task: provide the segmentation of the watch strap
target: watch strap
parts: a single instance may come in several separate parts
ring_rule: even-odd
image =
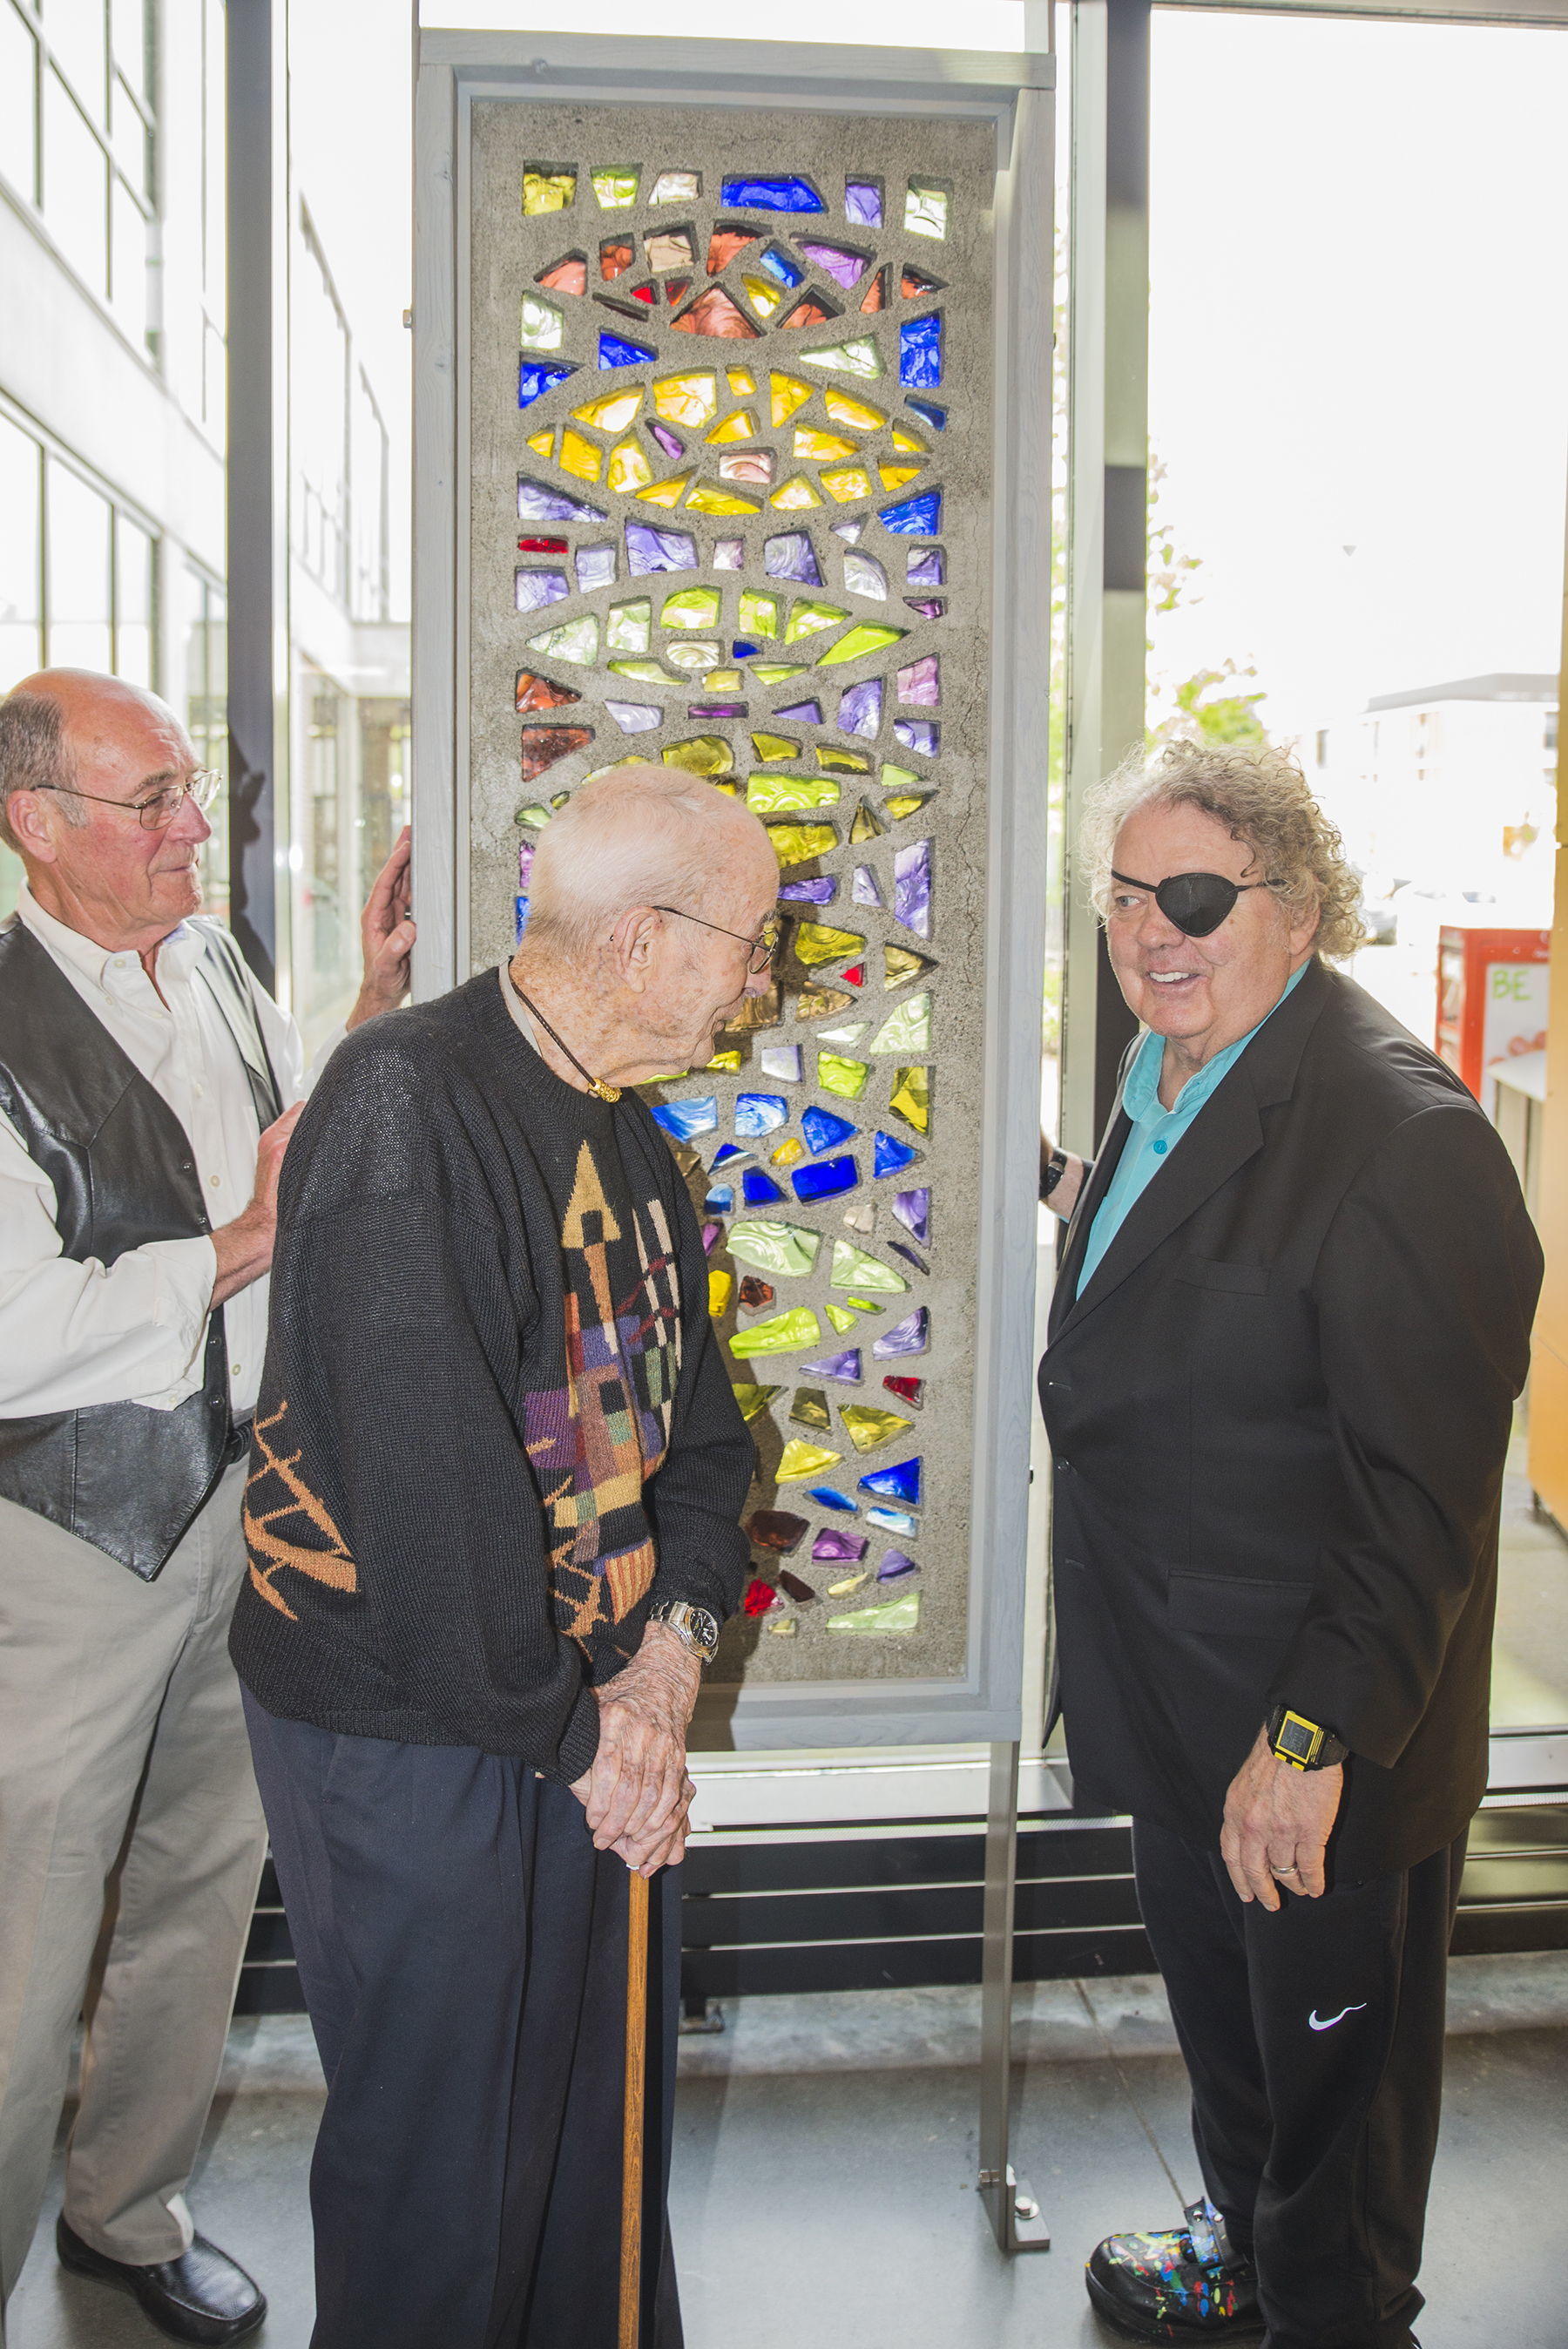
[[[1282,1702],[1271,1712],[1264,1731],[1274,1756],[1296,1770],[1310,1771],[1340,1765],[1348,1756],[1349,1747],[1333,1730],[1294,1710]]]
[[[664,1622],[704,1665],[710,1663],[717,1651],[721,1628],[716,1617],[707,1609],[679,1600],[657,1601],[650,1608],[648,1620]]]

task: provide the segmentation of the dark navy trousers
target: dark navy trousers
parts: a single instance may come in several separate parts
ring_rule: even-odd
[[[1163,1828],[1134,1820],[1134,1865],[1140,1910],[1167,1991],[1192,2090],[1194,2139],[1206,2189],[1238,2247],[1255,2261],[1268,2349],[1409,2349],[1411,2323],[1424,2303],[1415,2283],[1440,2112],[1447,1962],[1466,1838],[1405,1870],[1331,1887],[1317,1899],[1284,1893],[1277,1912],[1239,1900],[1217,1848],[1189,1844]]]
[[[313,2349],[614,2349],[617,2336],[628,1875],[616,1856],[595,1852],[577,1798],[521,1763],[467,1748],[408,1745],[332,1733],[270,1715],[246,1696],[248,1724],[284,1903],[329,2091],[310,2174],[318,2297]],[[665,2219],[678,2002],[679,1870],[667,1870],[651,1885],[647,2186],[644,2221],[644,2349],[681,2349],[680,2319]]]

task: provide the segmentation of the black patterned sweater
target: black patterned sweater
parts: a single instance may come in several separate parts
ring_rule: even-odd
[[[467,1745],[521,1758],[569,1783],[589,1766],[597,1744],[597,1706],[592,1693],[635,1652],[652,1598],[686,1599],[725,1619],[738,1605],[749,1550],[738,1524],[755,1460],[709,1322],[702,1235],[667,1143],[638,1098],[604,1104],[558,1080],[519,1030],[492,970],[431,1004],[387,1015],[356,1031],[334,1053],[290,1143],[282,1176],[267,1349],[243,1516],[250,1564],[230,1639],[239,1676],[267,1711],[333,1730],[400,1742]]]

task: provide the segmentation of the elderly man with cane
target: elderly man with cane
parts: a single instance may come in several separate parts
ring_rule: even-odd
[[[709,1059],[716,1032],[768,984],[779,874],[765,829],[740,805],[679,769],[628,765],[583,786],[543,833],[532,870],[529,926],[518,957],[351,1042],[335,1057],[298,1127],[280,1188],[273,1314],[245,1512],[251,1570],[232,1633],[282,1889],[329,2089],[312,2171],[320,2349],[611,2349],[619,2340],[678,2344],[679,2309],[662,2214],[671,2115],[658,2111],[646,2193],[622,2192],[627,2002],[628,1872],[655,1880],[651,2034],[671,2054],[679,1959],[675,1882],[690,1796],[684,1741],[702,1669],[742,1588],[748,1549],[738,1525],[755,1458],[708,1323],[706,1259],[696,1219],[665,1140],[631,1086]],[[622,2281],[623,2204],[645,2256]]]
[[[171,2338],[221,2344],[259,2326],[266,2302],[243,2269],[194,2231],[184,2194],[216,2081],[265,1842],[225,1633],[244,1564],[239,1508],[263,1343],[276,1176],[304,1081],[299,1032],[248,973],[225,929],[200,917],[199,858],[216,777],[200,771],[189,736],[161,700],[112,678],[62,668],[30,677],[0,703],[0,832],[26,871],[15,917],[0,930],[0,2300],[14,2288],[37,2220],[78,2017],[87,2024],[57,2248],[66,2267],[127,2292]],[[395,1005],[406,989],[409,946],[406,839],[377,883],[364,920],[366,975],[350,1025]]]
[[[1446,1959],[1469,1822],[1486,1786],[1489,1673],[1502,1469],[1542,1259],[1504,1146],[1461,1081],[1356,984],[1326,966],[1358,942],[1355,879],[1298,770],[1284,758],[1184,743],[1115,776],[1090,810],[1085,843],[1114,969],[1144,1032],[1128,1057],[1118,1106],[1094,1164],[1047,1150],[1041,1190],[1071,1221],[1039,1383],[1055,1458],[1055,1581],[1067,1737],[1081,1799],[1132,1816],[1136,1887],[1189,2070],[1203,2195],[1178,2228],[1109,2236],[1088,2261],[1089,2296],[1119,2330],[1152,2342],[1265,2332],[1267,2349],[1411,2349],[1425,2205],[1440,2106]]]

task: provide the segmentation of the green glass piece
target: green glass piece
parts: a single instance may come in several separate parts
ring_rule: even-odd
[[[645,600],[613,605],[607,615],[605,635],[607,651],[642,655],[649,651],[651,641],[651,601]]]
[[[776,595],[753,590],[744,590],[739,597],[738,629],[744,637],[777,637],[779,632],[779,603]]]
[[[825,808],[838,803],[841,786],[828,777],[760,773],[749,776],[747,790],[747,805],[755,814],[765,815]]]
[[[531,650],[573,665],[592,665],[598,656],[599,630],[597,617],[585,616],[526,639]]]
[[[846,1099],[858,1099],[864,1090],[869,1073],[869,1064],[837,1053],[819,1052],[817,1063],[819,1084],[822,1089]]]
[[[794,759],[799,755],[800,742],[766,731],[752,732],[751,739],[754,755],[765,763]]]
[[[869,1022],[863,1020],[847,1024],[832,1030],[824,1029],[819,1031],[819,1040],[831,1044],[851,1044],[859,1040]]]
[[[869,1452],[910,1429],[914,1423],[910,1419],[869,1405],[850,1404],[840,1407],[846,1431],[858,1452]]]
[[[856,1326],[856,1315],[837,1304],[829,1301],[824,1309],[834,1330],[841,1335],[846,1334]]]
[[[825,770],[841,772],[864,773],[870,771],[871,761],[862,754],[834,746],[819,745],[815,753],[819,765]]]
[[[913,771],[890,762],[884,762],[881,771],[880,786],[885,791],[915,789],[921,787],[923,779]]]
[[[851,823],[850,841],[852,845],[881,836],[883,829],[867,802],[861,802],[858,807]]]
[[[793,948],[797,958],[808,967],[847,959],[861,951],[866,944],[863,936],[810,922],[801,922],[794,933]]]
[[[931,1048],[929,993],[922,992],[905,999],[890,1015],[867,1048],[874,1054],[914,1050],[928,1051]]]
[[[726,1244],[730,1254],[744,1262],[778,1278],[802,1277],[813,1270],[822,1235],[809,1228],[758,1218],[745,1218],[731,1224]]]
[[[563,337],[563,314],[558,307],[532,292],[523,294],[521,306],[520,342],[524,349],[552,351],[561,348]]]
[[[840,844],[838,833],[832,825],[778,823],[768,826],[769,837],[781,868],[831,854]]]
[[[793,642],[838,625],[850,616],[847,610],[824,602],[800,598],[792,605],[785,632],[786,642]]]
[[[830,1286],[837,1289],[862,1288],[873,1294],[901,1292],[908,1288],[908,1283],[903,1276],[846,1239],[835,1238],[833,1247]]]
[[[816,1313],[809,1308],[796,1308],[732,1334],[728,1340],[730,1353],[738,1359],[801,1350],[820,1343],[820,1329]]]
[[[893,1114],[922,1134],[928,1134],[930,1119],[929,1070],[918,1067],[901,1067],[896,1070],[889,1105]]]
[[[712,628],[719,624],[720,596],[718,589],[699,587],[682,590],[666,597],[660,612],[660,626],[668,628]]]
[[[514,820],[518,825],[539,829],[550,821],[552,811],[541,803],[531,803],[518,808]]]
[[[945,239],[948,212],[948,198],[944,191],[911,180],[906,193],[904,224],[905,232],[936,239]]]
[[[753,663],[748,674],[760,683],[770,685],[785,682],[806,673],[804,666],[798,664],[770,663]]]
[[[848,1303],[861,1312],[876,1315],[880,1315],[884,1309],[882,1306],[858,1295],[851,1295],[847,1299]]]
[[[824,1391],[803,1388],[797,1389],[790,1413],[790,1422],[821,1432],[830,1431],[832,1423]]]
[[[744,1421],[749,1423],[759,1417],[783,1391],[782,1386],[736,1382],[732,1390]]]
[[[901,640],[908,632],[875,623],[861,623],[839,638],[819,659],[817,666],[837,665],[879,651]]]
[[[913,1590],[885,1603],[844,1611],[827,1618],[827,1631],[869,1636],[913,1633],[919,1627],[921,1594]]]
[[[669,676],[657,662],[650,659],[620,659],[609,661],[608,667],[613,673],[642,683],[670,688],[677,682]]]
[[[533,217],[567,209],[574,200],[576,181],[575,173],[569,171],[552,171],[549,166],[535,166],[524,170],[522,211],[526,216]]]
[[[718,735],[700,735],[668,746],[662,753],[664,762],[710,778],[726,775],[733,772],[734,756],[729,741]]]
[[[884,949],[885,969],[883,987],[890,989],[912,978],[920,977],[935,967],[932,960],[911,950],[889,945]]]
[[[800,362],[834,372],[849,374],[869,379],[880,378],[884,372],[883,362],[876,343],[868,336],[800,354]]]
[[[602,209],[628,208],[636,202],[640,173],[636,170],[622,171],[601,169],[593,171],[591,176],[593,193]]]
[[[799,1439],[790,1439],[785,1445],[774,1473],[775,1482],[780,1485],[791,1481],[802,1481],[837,1464],[843,1457],[842,1453],[810,1444]]]

